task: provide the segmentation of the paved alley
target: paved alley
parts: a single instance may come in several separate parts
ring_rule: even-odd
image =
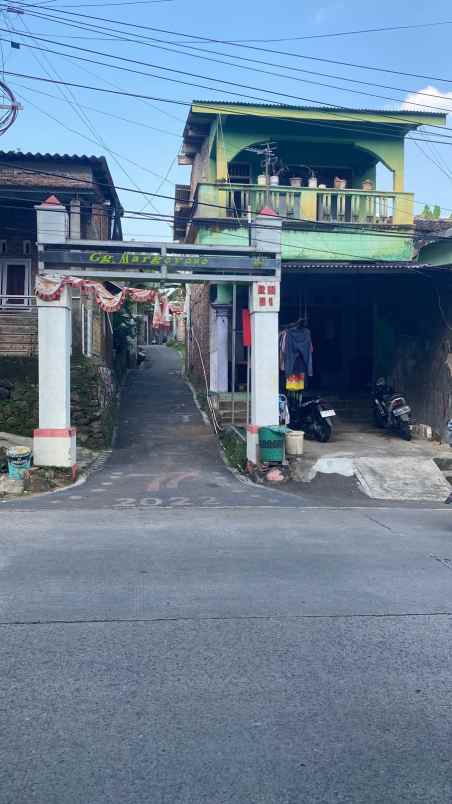
[[[168,348],[151,348],[151,362],[131,374],[124,392],[119,437],[106,464],[75,489],[0,507],[0,675],[3,681],[0,745],[0,804],[306,804],[449,804],[452,796],[452,767],[450,755],[452,564],[450,511],[447,507],[303,506],[301,497],[242,484],[223,464],[216,445],[180,375],[179,357]]]

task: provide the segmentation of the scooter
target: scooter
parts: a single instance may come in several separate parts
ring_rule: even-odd
[[[311,398],[292,407],[289,397],[290,426],[295,429],[304,431],[306,437],[314,439],[322,443],[328,442],[331,436],[333,425],[333,419],[336,414],[334,410],[329,407],[327,403],[319,398]]]
[[[373,396],[373,411],[375,424],[382,429],[391,429],[398,433],[402,439],[409,441],[412,437],[411,428],[411,407],[408,405],[404,396],[394,393],[394,389],[386,383],[385,378],[379,378],[375,384]]]

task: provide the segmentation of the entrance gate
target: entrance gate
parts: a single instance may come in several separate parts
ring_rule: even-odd
[[[261,426],[279,424],[278,387],[278,320],[280,287],[281,222],[270,209],[258,216],[252,228],[252,247],[205,246],[173,243],[147,243],[112,241],[76,241],[66,239],[67,215],[64,206],[44,204],[37,209],[39,275],[66,281],[57,297],[50,300],[38,297],[39,389],[39,427],[34,432],[34,459],[36,465],[70,467],[76,474],[76,431],[71,425],[70,410],[71,294],[69,277],[97,280],[130,280],[134,282],[227,283],[248,284],[251,327],[251,391],[250,422],[247,427],[247,457],[250,462],[258,463],[258,431]]]

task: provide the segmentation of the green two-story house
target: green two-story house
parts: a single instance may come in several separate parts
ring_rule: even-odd
[[[419,393],[419,378],[410,380],[400,366],[413,357],[406,343],[425,339],[426,308],[434,304],[434,292],[418,272],[414,195],[405,188],[405,137],[421,126],[444,126],[446,115],[433,112],[290,106],[201,101],[191,104],[178,163],[191,166],[190,184],[176,186],[175,239],[201,244],[246,245],[251,242],[252,219],[265,207],[273,209],[282,222],[282,270],[280,328],[301,318],[311,330],[314,349],[314,370],[310,388],[331,397],[338,406],[368,395],[371,384],[381,373],[411,386],[403,390],[416,396],[422,419],[429,415]],[[230,326],[229,367],[219,386],[215,359],[210,361],[212,392],[240,394],[246,390],[245,355],[241,343],[241,308],[247,305],[246,289],[238,287],[235,308],[236,315]],[[230,301],[230,291],[223,287],[193,289],[193,327],[197,326],[206,351],[215,351],[212,304]],[[385,190],[378,188],[379,174],[385,174]],[[424,194],[431,200],[432,189]],[[194,370],[197,358],[193,349]],[[381,164],[387,171],[376,170]]]

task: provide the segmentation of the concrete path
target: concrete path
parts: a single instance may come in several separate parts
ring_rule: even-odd
[[[346,478],[339,475],[320,475],[310,483],[290,482],[282,488],[259,486],[231,471],[222,459],[216,438],[195,404],[191,391],[181,374],[181,362],[178,353],[164,345],[147,348],[148,358],[140,368],[129,373],[122,395],[118,436],[113,451],[103,459],[83,484],[60,492],[0,503],[0,507],[24,510],[80,509],[108,510],[199,507],[206,508],[263,508],[275,506],[283,508],[364,506],[436,506],[434,502],[389,502],[372,500],[362,492],[355,477]],[[307,441],[307,453],[322,447],[327,455],[334,450],[334,444],[320,445]]]
[[[164,347],[151,349],[152,365],[131,374],[125,391],[118,444],[105,466],[80,487],[38,499],[0,506],[0,676],[2,680],[0,746],[0,804],[364,804],[450,804],[452,798],[451,728],[452,514],[449,508],[379,507],[306,508],[298,497],[242,484],[222,463],[215,440],[205,426],[180,375],[177,355]]]

